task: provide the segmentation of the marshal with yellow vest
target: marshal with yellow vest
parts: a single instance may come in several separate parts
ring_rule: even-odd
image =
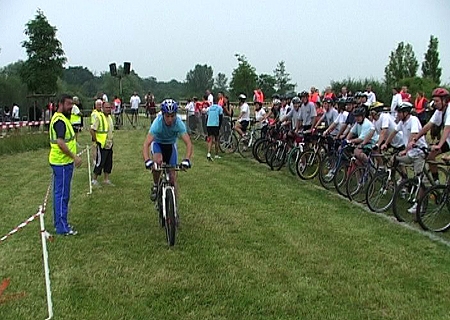
[[[54,128],[55,123],[60,120],[64,123],[66,127],[64,140],[67,146],[71,153],[76,154],[76,144],[75,133],[73,129],[72,125],[65,115],[57,111],[52,117],[49,129],[50,139],[50,144],[49,163],[52,165],[64,165],[68,164],[73,163],[74,160],[63,152],[60,148],[57,143],[57,134]]]

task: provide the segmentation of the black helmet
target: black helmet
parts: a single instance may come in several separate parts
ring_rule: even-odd
[[[305,97],[309,97],[309,93],[307,91],[303,91],[298,94],[298,95],[300,98]]]
[[[346,104],[351,104],[355,102],[355,100],[353,96],[350,96],[346,98],[345,101]],[[343,99],[345,98],[340,98]]]
[[[272,99],[274,100],[275,99],[280,99],[280,95],[276,93],[272,95]]]
[[[324,104],[325,102],[329,104],[333,104],[334,102],[335,101],[331,98],[327,97],[323,99]]]
[[[366,109],[363,107],[359,107],[357,108],[353,111],[353,115],[356,116],[365,116],[366,112]]]

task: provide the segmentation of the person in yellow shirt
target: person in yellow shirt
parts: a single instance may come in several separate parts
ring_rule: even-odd
[[[50,147],[49,162],[53,172],[53,200],[54,224],[57,234],[66,235],[76,235],[77,233],[68,222],[68,205],[70,197],[70,189],[74,166],[79,167],[81,164],[81,158],[76,155],[76,144],[75,133],[69,119],[71,115],[71,110],[73,106],[73,101],[71,96],[64,94],[59,101],[57,110],[52,117],[49,128]]]
[[[94,174],[92,182],[92,186],[99,186],[98,176],[104,173],[104,184],[114,186],[109,179],[109,175],[111,174],[113,162],[113,130],[114,126],[112,117],[111,116],[111,111],[112,107],[110,103],[104,101],[101,113],[100,111],[95,118],[90,130],[92,140],[96,145],[96,159],[94,169]]]

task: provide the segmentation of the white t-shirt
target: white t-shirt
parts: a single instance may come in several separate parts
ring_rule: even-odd
[[[393,119],[390,115],[390,114],[382,112],[378,120],[373,122],[375,127],[375,131],[380,135],[382,129],[387,129],[387,132],[385,136],[386,140],[392,132],[396,129],[396,125],[394,120]],[[394,138],[391,143],[392,146],[396,148],[403,146],[403,134],[402,132],[398,132]]]
[[[213,99],[214,99],[212,94],[209,94],[207,99],[210,106],[214,105],[213,104]]]
[[[395,120],[397,116],[397,111],[395,111],[395,109],[396,107],[401,105],[403,101],[400,93],[396,93],[398,94],[393,95],[391,103],[391,109],[390,107],[391,115]]]
[[[374,92],[373,91],[369,92],[368,91],[364,92],[366,93],[368,97],[367,98],[367,102],[369,106],[370,106],[376,102],[376,96]]]
[[[255,111],[255,118],[257,122],[261,121],[266,114],[265,109],[261,107],[262,108],[258,111]]]
[[[190,116],[195,115],[195,105],[193,101],[190,102],[186,105],[186,109],[189,117]]]
[[[15,120],[19,119],[19,107],[16,105],[14,105],[12,109],[12,115],[11,115],[13,120]]]
[[[241,105],[240,109],[241,115],[242,115],[239,121],[250,121],[250,112],[249,105],[245,102]]]
[[[334,122],[336,125],[337,132],[339,132],[340,131],[342,127],[345,123],[347,119],[348,113],[347,111],[342,111],[344,112],[339,113],[337,118],[336,118]]]
[[[396,131],[403,133],[403,146],[407,146],[409,142],[411,134],[418,133],[422,128],[421,124],[419,120],[416,116],[410,115],[409,119],[406,122],[402,121],[399,122],[396,127]],[[414,148],[408,151],[408,155],[412,157],[417,157],[418,155],[424,153],[419,149],[422,147],[428,147],[424,136],[420,137],[415,144],[420,148]]]
[[[442,118],[443,114],[442,111],[436,110],[435,111],[429,121],[431,122],[437,126],[441,126],[442,124]],[[449,107],[448,105],[445,113],[444,126],[450,126],[450,112]],[[450,135],[446,140],[447,143],[450,147]]]
[[[136,95],[136,96],[133,95],[130,99],[131,110],[132,109],[137,109],[139,108],[139,104],[141,103],[140,97]]]
[[[102,97],[103,102],[108,102],[108,98],[106,94],[104,93]]]

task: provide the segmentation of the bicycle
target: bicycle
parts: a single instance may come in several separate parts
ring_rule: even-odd
[[[358,165],[349,175],[346,182],[346,192],[350,201],[356,200],[354,201],[361,203],[365,202],[366,198],[366,191],[369,184],[378,168],[375,161],[375,155],[372,151],[372,148],[363,148],[364,152],[368,153],[368,158],[366,163]]]
[[[296,164],[296,171],[298,176],[303,180],[309,180],[314,178],[318,174],[320,163],[321,157],[322,159],[327,152],[327,150],[324,144],[324,137],[320,134],[312,134],[305,140],[311,140],[312,147],[307,149],[300,155]]]
[[[247,132],[243,136],[238,139],[237,148],[238,151],[241,156],[245,158],[249,156],[252,152],[254,143],[258,138],[257,132],[259,132],[261,137],[261,128],[256,128],[255,126],[256,122],[253,118],[250,122],[250,126],[251,127],[247,128]]]
[[[227,131],[223,131],[223,132],[219,134],[219,146],[220,150],[224,153],[233,153],[237,150],[238,144],[238,138],[234,130],[234,125],[236,121],[237,120],[231,120],[232,124],[231,127],[227,127],[231,130]]]
[[[443,185],[436,185],[429,187],[419,199],[417,207],[421,209],[416,211],[416,220],[424,230],[427,230],[437,232],[442,232],[447,231],[450,227],[450,178],[447,177],[447,182]],[[446,166],[447,173],[450,165],[449,160],[444,160],[444,162],[428,161],[431,163],[441,166]]]
[[[176,230],[178,226],[178,218],[177,209],[175,188],[169,179],[169,171],[177,171],[186,170],[180,165],[168,165],[163,163],[162,165],[158,166],[155,165],[154,171],[161,172],[158,183],[157,196],[155,206],[158,212],[159,222],[160,226],[165,228],[167,241],[169,246],[173,246],[175,244]]]

